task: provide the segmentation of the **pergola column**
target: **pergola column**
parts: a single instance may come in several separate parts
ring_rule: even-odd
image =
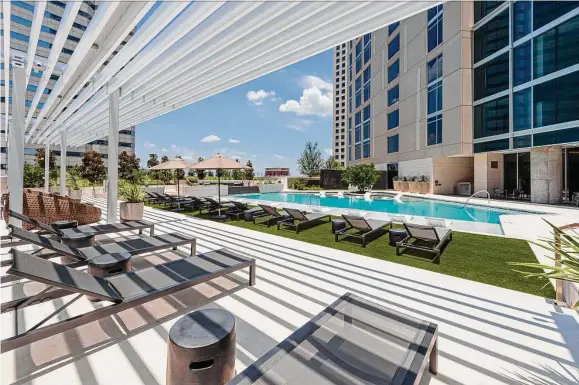
[[[117,220],[117,200],[118,178],[118,151],[119,129],[119,108],[120,90],[118,88],[109,95],[109,122],[108,145],[108,179],[107,202],[107,223],[115,223]]]
[[[46,144],[45,149],[45,162],[44,166],[45,170],[45,186],[44,190],[48,193],[50,189],[50,168],[49,170],[50,164],[50,144]]]
[[[67,153],[67,131],[63,130],[61,133],[61,143],[60,148],[61,146],[60,165],[60,195],[65,197],[66,193],[66,175]]]
[[[8,167],[8,188],[10,195],[10,209],[22,214],[23,199],[24,159],[25,109],[26,87],[26,77],[24,64],[20,62],[13,62],[12,112],[12,122],[8,127],[8,157],[7,161]],[[10,217],[10,224],[21,228],[21,221]],[[6,100],[7,105],[9,100]]]

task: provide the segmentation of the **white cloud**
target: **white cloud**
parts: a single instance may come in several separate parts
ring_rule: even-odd
[[[308,75],[310,76],[305,76],[300,80],[300,84],[304,87],[300,100],[298,101],[292,99],[288,100],[279,107],[279,111],[284,112],[292,112],[302,116],[305,115],[312,115],[324,117],[332,115],[333,86],[332,84],[316,76]]]
[[[234,143],[235,144],[240,143],[240,141],[236,139],[231,138],[227,141],[230,143]]]
[[[305,131],[305,128],[300,125],[296,124],[287,124],[286,127],[292,130],[303,132]]]
[[[212,134],[213,135],[209,135],[201,139],[201,142],[205,143],[209,143],[216,142],[221,140],[221,138],[217,136]]]
[[[265,99],[270,98],[274,99],[275,93],[272,89],[272,91],[266,91],[262,89],[261,90],[255,91],[249,91],[246,96],[247,96],[248,101],[256,105],[262,105]]]
[[[173,144],[171,147],[174,149],[178,148],[177,147],[177,145]]]
[[[161,150],[162,152],[166,152],[169,151],[165,148],[162,148]]]
[[[276,154],[274,154],[274,157],[277,159],[281,159],[279,160],[286,159],[288,158],[282,155]]]
[[[286,125],[286,128],[297,131],[304,132],[305,132],[307,127],[311,125],[313,121],[305,119],[301,119]]]
[[[326,154],[326,155],[330,156],[334,153],[333,152],[331,148],[325,148],[324,151]]]
[[[148,141],[145,141],[143,145],[144,145],[145,148],[155,148],[156,146],[156,145],[147,140]]]

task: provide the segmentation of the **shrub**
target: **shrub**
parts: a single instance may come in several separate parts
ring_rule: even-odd
[[[144,202],[145,195],[143,187],[139,184],[129,182],[123,179],[119,184],[119,197],[127,202],[132,203],[137,203]]]
[[[373,185],[379,180],[380,176],[379,172],[375,168],[374,164],[363,164],[359,165],[351,166],[346,168],[342,175],[342,180],[349,184],[357,187],[359,191],[366,191],[372,188]]]
[[[26,163],[24,165],[24,179],[23,181],[24,187],[32,188],[41,187],[44,185],[44,170],[41,166],[36,166]]]
[[[298,178],[294,180],[292,188],[298,190],[302,190],[305,188],[305,184],[302,178]]]

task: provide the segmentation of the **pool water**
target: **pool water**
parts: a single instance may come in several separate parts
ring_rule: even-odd
[[[472,205],[466,205],[423,198],[407,197],[403,196],[401,201],[394,200],[393,196],[374,197],[370,200],[366,200],[362,197],[357,197],[348,196],[341,198],[334,196],[320,197],[316,194],[290,193],[266,193],[264,194],[245,194],[241,196],[247,199],[300,204],[366,211],[373,211],[407,215],[441,218],[456,220],[500,224],[499,216],[510,214],[530,214],[527,212],[523,212]]]

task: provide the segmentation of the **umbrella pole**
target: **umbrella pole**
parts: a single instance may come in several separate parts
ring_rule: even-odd
[[[176,171],[177,182],[178,198],[178,211],[180,211],[181,210],[180,205],[180,190],[178,174]]]
[[[220,191],[220,171],[218,168],[217,172],[218,180],[218,200],[219,206],[218,211],[218,215],[221,216],[221,208]]]

